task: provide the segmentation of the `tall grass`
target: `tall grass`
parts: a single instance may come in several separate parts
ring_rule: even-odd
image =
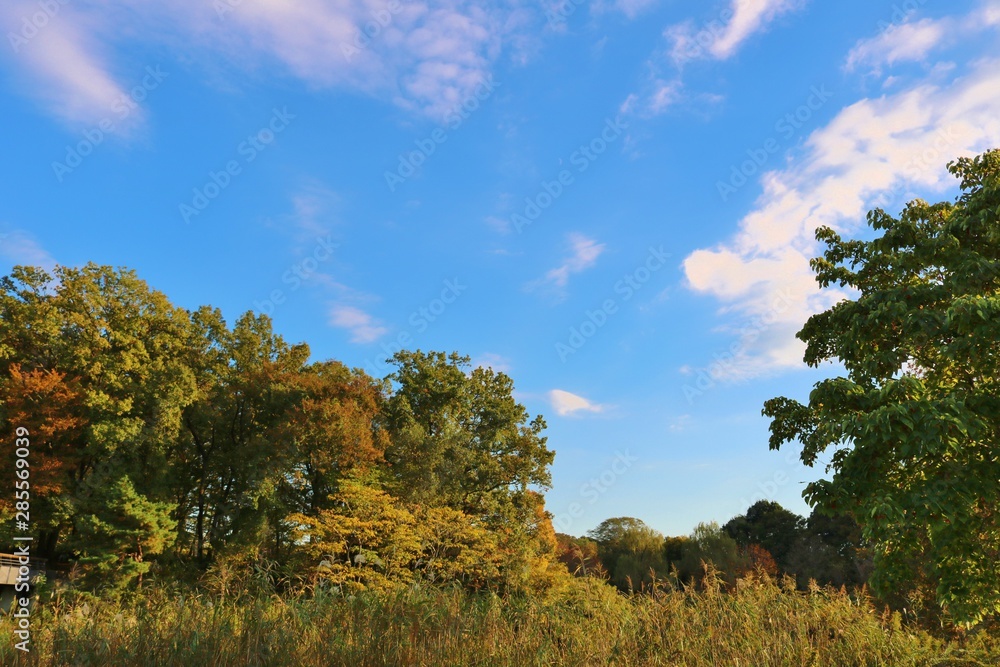
[[[298,597],[263,596],[235,601],[221,596],[168,594],[154,589],[127,602],[52,603],[38,610],[34,618],[33,651],[27,656],[13,649],[13,640],[0,645],[0,665],[170,665],[205,667],[247,665],[303,667],[326,665],[666,665],[707,666],[1000,665],[1000,652],[984,637],[949,643],[903,626],[898,616],[878,613],[869,600],[831,589],[814,589],[806,594],[765,578],[742,581],[736,590],[726,593],[711,585],[699,591],[661,590],[652,595],[623,596],[596,579],[579,579],[544,599],[502,598],[492,595],[415,588],[394,593],[342,596],[320,591]],[[10,637],[11,622],[3,618],[0,631]]]

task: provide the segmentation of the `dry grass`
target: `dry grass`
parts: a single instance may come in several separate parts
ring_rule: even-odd
[[[0,645],[0,665],[170,665],[207,667],[245,665],[304,667],[327,665],[555,665],[816,666],[879,665],[1000,665],[1000,654],[985,636],[949,643],[901,626],[898,616],[877,613],[869,600],[827,588],[802,593],[769,580],[746,580],[731,594],[710,586],[701,591],[661,591],[653,595],[623,596],[597,580],[576,580],[545,599],[511,599],[429,589],[413,589],[392,594],[363,594],[349,598],[323,593],[292,598],[267,596],[246,600],[149,592],[131,601],[50,605],[34,614],[34,651],[26,657],[13,649],[13,640]],[[10,637],[10,620],[0,618],[0,632]]]

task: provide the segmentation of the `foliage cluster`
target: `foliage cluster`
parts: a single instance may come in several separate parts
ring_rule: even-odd
[[[10,442],[13,428],[26,427],[31,435],[32,528],[38,533],[34,555],[71,572],[81,587],[126,590],[157,564],[161,572],[182,577],[227,563],[277,562],[288,580],[317,578],[351,589],[454,580],[475,589],[516,590],[545,585],[559,567],[554,558],[554,536],[540,491],[548,486],[553,453],[546,448],[541,416],[533,419],[514,399],[511,378],[486,368],[469,369],[469,358],[439,353],[399,352],[392,360],[396,371],[381,381],[335,361],[311,362],[307,345],[290,345],[274,332],[269,318],[246,313],[230,328],[215,308],[179,309],[129,271],[89,265],[80,269],[57,267],[54,276],[32,267],[18,267],[0,282],[0,436]],[[0,500],[0,540],[13,528],[11,495]],[[0,466],[0,484],[14,488],[14,465]]]

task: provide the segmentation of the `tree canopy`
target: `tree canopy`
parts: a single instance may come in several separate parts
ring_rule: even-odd
[[[335,361],[311,362],[306,344],[290,344],[274,331],[268,316],[246,313],[229,326],[216,308],[181,309],[128,270],[90,264],[82,268],[57,267],[53,275],[32,267],[17,267],[0,283],[0,434],[9,438],[16,427],[29,429],[32,445],[32,523],[39,536],[34,555],[78,566],[89,585],[122,589],[157,565],[202,570],[227,562],[266,558],[284,568],[285,575],[350,587],[383,587],[415,580],[511,590],[550,585],[557,540],[543,500],[554,455],[546,446],[544,419],[533,417],[513,397],[514,383],[506,374],[469,366],[469,359],[456,354],[400,352],[391,360],[397,371],[380,380]],[[0,498],[0,518],[8,517],[14,507],[9,496]],[[14,464],[0,466],[0,475],[14,488]],[[11,521],[2,522],[0,539],[10,538]]]

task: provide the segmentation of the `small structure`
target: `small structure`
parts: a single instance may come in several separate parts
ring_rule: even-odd
[[[0,554],[0,613],[8,613],[12,606],[15,595],[15,586],[18,582],[21,575],[22,558],[14,554]],[[33,585],[39,576],[45,574],[47,563],[44,559],[29,558],[27,578],[29,585]],[[24,593],[19,593],[17,597],[23,597]]]

